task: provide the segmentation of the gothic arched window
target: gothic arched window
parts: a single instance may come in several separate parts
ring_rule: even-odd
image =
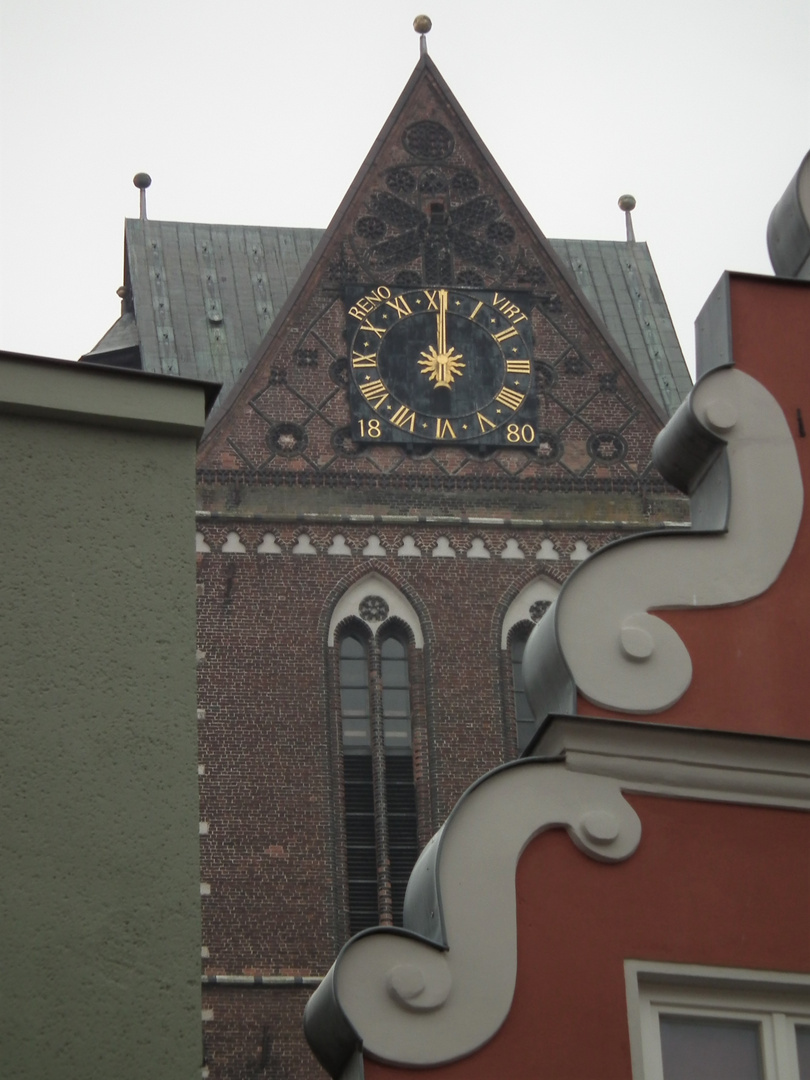
[[[559,585],[545,577],[538,577],[531,581],[517,594],[509,605],[504,616],[501,632],[501,647],[505,653],[502,671],[504,679],[504,693],[505,745],[507,753],[523,753],[538,727],[527,696],[523,671],[523,659],[527,640],[534,626],[549,610],[559,590]]]
[[[340,648],[340,686],[344,757],[344,791],[347,868],[351,930],[355,933],[355,923],[374,926],[378,921],[377,870],[374,806],[374,793],[371,748],[371,724],[368,653],[368,643],[359,637],[347,636],[342,640]]]
[[[416,805],[413,765],[409,658],[409,644],[393,629],[384,629],[375,638],[358,628],[352,628],[340,639],[340,691],[344,762],[345,829],[349,904],[349,928],[351,933],[378,924],[401,925],[405,888],[418,853]]]

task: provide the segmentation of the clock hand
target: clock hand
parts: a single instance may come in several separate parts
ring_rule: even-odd
[[[437,317],[437,337],[436,348],[432,345],[420,354],[424,359],[418,361],[423,373],[428,375],[430,381],[434,383],[436,388],[443,387],[450,388],[455,378],[459,376],[466,365],[461,363],[462,354],[455,352],[454,347],[447,348],[446,322],[448,297],[448,290],[439,290],[439,305]]]
[[[439,290],[439,312],[437,318],[438,327],[437,336],[437,350],[440,355],[446,354],[446,320],[448,293],[447,290]]]

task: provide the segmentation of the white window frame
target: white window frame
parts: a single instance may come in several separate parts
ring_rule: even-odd
[[[660,1015],[683,1015],[701,1019],[734,1020],[758,1023],[761,1029],[764,1080],[799,1080],[795,1027],[810,1025],[810,974],[793,973],[628,960],[625,964],[625,973],[633,1080],[664,1080],[660,1033]]]

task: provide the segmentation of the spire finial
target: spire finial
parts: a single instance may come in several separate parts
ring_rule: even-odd
[[[629,194],[623,194],[618,201],[619,208],[625,212],[627,243],[635,243],[635,238],[631,214],[636,205],[636,201],[635,197]]]
[[[146,199],[146,190],[151,184],[151,177],[146,172],[139,172],[134,176],[133,181],[134,186],[140,190],[140,220],[147,220]]]
[[[427,49],[426,34],[432,29],[432,23],[430,18],[426,15],[422,14],[417,16],[414,20],[413,26],[415,31],[420,35],[420,56],[427,54]]]

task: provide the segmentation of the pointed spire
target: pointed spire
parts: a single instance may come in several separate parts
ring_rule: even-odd
[[[139,215],[141,220],[147,220],[146,199],[146,190],[151,184],[151,177],[146,172],[139,172],[134,176],[133,181],[134,186],[140,190],[140,210]]]
[[[431,19],[426,15],[418,15],[414,20],[413,26],[415,31],[420,35],[420,56],[427,55],[427,47],[426,34],[431,30],[432,24]]]
[[[627,243],[635,243],[635,238],[632,220],[632,211],[636,205],[635,197],[629,194],[625,194],[619,197],[618,203],[619,207],[625,212],[626,230]]]

